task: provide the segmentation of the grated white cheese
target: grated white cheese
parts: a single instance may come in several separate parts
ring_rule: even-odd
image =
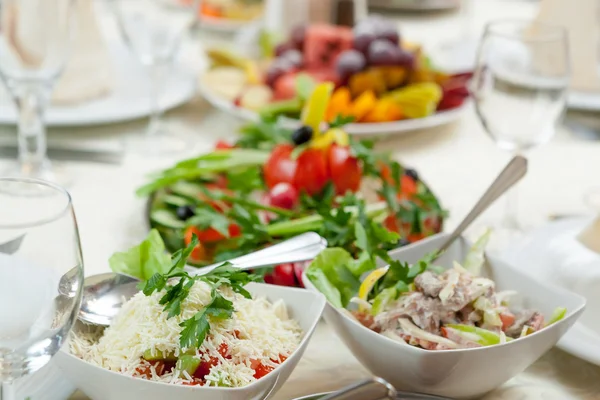
[[[178,384],[194,381],[192,377],[175,369],[160,376],[153,365],[142,358],[143,353],[149,349],[154,355],[159,351],[163,354],[179,355],[180,323],[190,318],[205,307],[211,299],[211,287],[203,281],[196,281],[182,305],[180,315],[167,319],[167,315],[159,301],[165,292],[156,292],[149,296],[139,293],[124,304],[118,316],[110,327],[101,332],[90,330],[80,330],[71,338],[70,349],[73,354],[95,365],[130,376],[141,376],[140,370],[150,369],[151,380]],[[196,355],[205,361],[218,360],[205,378],[205,385],[240,387],[256,381],[254,368],[259,363],[269,367],[277,367],[281,356],[288,357],[297,347],[303,334],[297,322],[289,318],[285,304],[281,300],[271,303],[264,297],[247,299],[225,286],[219,289],[220,293],[233,303],[235,311],[230,319],[209,319],[211,328],[201,347],[196,351]],[[218,350],[225,343],[228,352],[224,358]]]

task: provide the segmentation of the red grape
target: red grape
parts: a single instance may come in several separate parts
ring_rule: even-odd
[[[382,66],[397,65],[398,47],[394,45],[389,41],[384,39],[377,39],[370,44],[368,49],[367,58],[370,65],[377,66]]]
[[[281,57],[274,60],[267,69],[265,79],[265,83],[270,86],[273,87],[276,81],[282,76],[288,72],[294,69],[294,64],[286,58],[281,58]]]
[[[290,49],[286,51],[280,56],[280,57],[290,62],[293,66],[298,68],[302,67],[303,63],[303,56],[302,52],[296,49]]]
[[[376,38],[375,30],[368,27],[360,27],[360,25],[354,29],[353,48],[359,51],[365,55],[367,54],[370,45]]]
[[[295,49],[295,46],[290,42],[285,42],[278,44],[275,48],[274,53],[275,51],[275,56],[278,57],[280,56],[289,50]]]
[[[352,49],[344,52],[340,55],[336,62],[336,70],[341,79],[345,81],[352,75],[361,71],[365,68],[366,64],[366,60],[364,55],[360,51]]]
[[[303,50],[304,46],[304,42],[306,30],[306,26],[303,25],[295,27],[291,32],[290,39],[291,44],[295,47],[293,48],[295,48],[299,50]]]
[[[413,53],[407,51],[402,49],[399,47],[397,47],[395,53],[396,53],[395,58],[396,58],[395,63],[395,65],[405,67],[410,69],[414,68],[415,61],[415,57]]]
[[[384,20],[376,27],[376,35],[378,39],[384,39],[389,41],[398,47],[400,40],[400,38],[397,27],[393,23],[389,21]]]

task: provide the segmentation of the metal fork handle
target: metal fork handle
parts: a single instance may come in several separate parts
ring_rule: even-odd
[[[243,270],[280,264],[312,260],[323,250],[327,247],[327,241],[315,232],[307,232],[269,247],[227,261]],[[197,275],[206,274],[224,263],[217,263],[201,268],[194,268],[186,267],[186,270],[192,274]]]
[[[397,393],[395,389],[391,384],[379,377],[374,377],[369,379],[362,381],[330,394],[320,399],[321,400],[395,400],[397,396]]]
[[[517,154],[509,163],[498,176],[472,209],[451,234],[438,251],[438,256],[449,247],[466,229],[471,223],[493,203],[510,188],[524,177],[527,171],[527,159]]]

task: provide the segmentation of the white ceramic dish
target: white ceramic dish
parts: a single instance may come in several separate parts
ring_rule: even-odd
[[[600,280],[600,255],[595,257],[591,252],[576,241],[575,237],[587,226],[592,222],[592,218],[581,217],[557,220],[546,224],[530,232],[511,247],[511,251],[500,254],[501,258],[513,265],[523,265],[527,273],[539,280],[547,281],[551,283],[574,291],[587,298],[588,305],[580,320],[573,327],[559,342],[557,346],[568,353],[594,364],[600,365],[600,324],[597,317],[597,313],[600,306],[600,298],[597,294]]]
[[[568,313],[563,320],[535,334],[503,345],[463,350],[429,351],[403,344],[367,329],[355,320],[328,304],[324,313],[324,317],[357,358],[374,374],[383,378],[399,389],[432,394],[454,398],[471,398],[480,396],[496,388],[528,367],[553,346],[575,322],[585,308],[585,300],[576,294],[540,282],[495,258],[490,256],[488,272],[500,290],[509,289],[518,291],[524,306],[539,310],[548,317],[556,307],[567,307]],[[447,234],[439,234],[422,241],[390,252],[393,257],[411,263],[418,261],[421,257],[437,249],[447,237]],[[462,260],[469,248],[465,240],[459,240],[437,261],[440,265],[449,267],[454,260]],[[311,290],[317,290],[304,274],[303,279],[305,286]]]
[[[596,111],[600,110],[600,93],[596,92],[587,93],[589,92],[569,91],[567,99],[567,106],[572,109],[586,111]]]
[[[263,295],[271,300],[282,299],[287,306],[291,317],[297,320],[304,332],[304,336],[296,351],[283,363],[273,371],[264,377],[248,386],[240,388],[223,388],[188,386],[173,385],[133,378],[92,365],[70,354],[64,348],[56,356],[57,364],[76,387],[86,394],[91,400],[129,400],[133,399],[156,400],[174,399],[181,400],[254,400],[265,399],[280,388],[287,379],[299,361],[320,318],[326,302],[323,296],[317,293],[300,289],[253,283],[246,286],[253,295]]]
[[[150,88],[148,77],[140,63],[132,57],[130,53],[121,41],[107,34],[110,54],[114,69],[113,88],[109,95],[97,99],[71,105],[55,105],[51,104],[47,111],[45,123],[49,126],[85,126],[114,123],[137,119],[148,116],[151,111],[151,103],[148,96]],[[176,66],[168,76],[164,91],[160,98],[160,105],[165,111],[183,104],[192,99],[196,92],[196,84],[195,73],[188,68],[181,66]],[[0,85],[0,124],[17,124],[17,112],[6,90]]]
[[[440,112],[428,117],[415,119],[408,119],[394,122],[376,123],[355,123],[346,125],[345,130],[351,135],[364,137],[385,135],[392,134],[404,134],[422,129],[430,128],[447,124],[459,118],[469,102],[467,100],[462,106],[451,110]],[[235,116],[243,120],[252,121],[258,121],[259,117],[257,113],[251,110],[238,107],[230,101],[224,98],[219,96],[212,91],[198,84],[198,91],[211,105],[220,110]],[[293,129],[300,125],[299,121],[287,118],[280,118],[280,122],[282,126]]]

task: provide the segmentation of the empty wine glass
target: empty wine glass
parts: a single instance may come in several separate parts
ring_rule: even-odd
[[[503,20],[489,23],[486,27],[479,46],[472,88],[477,114],[489,136],[496,142],[497,146],[514,154],[523,153],[550,140],[564,111],[569,80],[569,59],[567,39],[567,33],[563,27],[529,21]],[[518,233],[521,227],[516,214],[516,194],[514,189],[506,195],[508,206],[507,213],[501,228]]]
[[[26,375],[31,374],[43,367],[62,346],[77,317],[82,293],[83,264],[77,224],[69,194],[62,188],[46,181],[16,177],[12,178],[0,178],[0,276],[0,325],[0,380],[2,400],[15,400],[13,381]]]
[[[138,153],[146,155],[152,155],[179,152],[185,150],[187,144],[184,139],[168,131],[163,124],[162,117],[163,111],[160,104],[160,100],[167,78],[183,39],[197,20],[199,0],[194,0],[192,4],[187,6],[178,6],[174,0],[112,0],[113,10],[116,16],[119,28],[124,40],[132,52],[148,72],[150,89],[149,99],[151,107],[150,121],[144,137],[131,139],[127,144],[129,150]]]
[[[7,87],[18,109],[18,136],[19,164],[3,174],[35,178],[40,178],[63,183],[67,178],[53,170],[47,157],[46,135],[44,120],[44,113],[54,85],[64,68],[69,53],[74,22],[74,0],[0,0],[0,77]]]

